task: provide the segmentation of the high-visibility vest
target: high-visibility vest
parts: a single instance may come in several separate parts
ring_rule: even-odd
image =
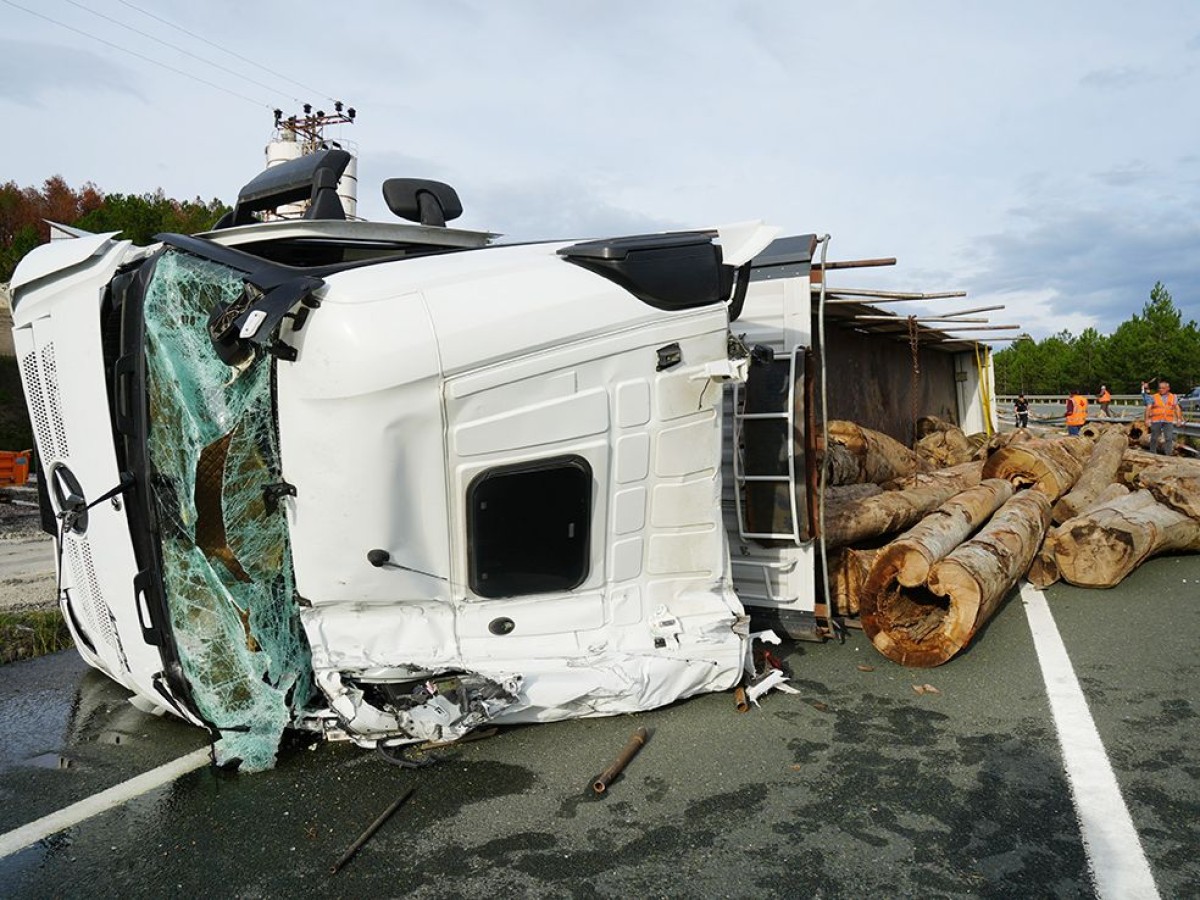
[[[1111,401],[1111,393],[1106,389],[1103,390],[1098,399],[1098,402],[1102,403],[1107,403]]]
[[[1072,395],[1070,399],[1072,405],[1071,411],[1066,417],[1066,424],[1070,426],[1081,426],[1086,423],[1086,412],[1088,403],[1086,399],[1079,395]]]
[[[1154,393],[1148,406],[1150,421],[1176,421],[1178,417],[1177,412],[1179,408],[1176,396],[1172,393],[1166,394],[1165,401],[1162,394]]]

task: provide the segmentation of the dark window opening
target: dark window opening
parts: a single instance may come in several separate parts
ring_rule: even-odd
[[[468,522],[469,585],[480,596],[493,598],[570,590],[582,584],[588,574],[590,555],[590,525],[592,501],[592,471],[587,461],[575,455],[492,469],[473,479],[467,491]]]

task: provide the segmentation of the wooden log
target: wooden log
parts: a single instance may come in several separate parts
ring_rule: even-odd
[[[852,422],[835,420],[828,423],[824,440],[818,440],[818,450],[826,455],[828,462],[827,484],[836,485],[867,482],[879,483],[933,468],[913,451],[883,433],[864,428]]]
[[[861,598],[860,617],[865,632],[882,654],[906,666],[927,667],[943,664],[961,650],[991,616],[1034,557],[1050,521],[1050,502],[1043,493],[1028,489],[1008,499],[976,536],[960,545],[932,567],[927,584],[914,588],[904,587],[893,581],[877,592],[871,591],[872,581]]]
[[[1060,575],[1054,554],[1058,528],[1051,528],[1025,576],[1036,588],[1043,589],[1059,580]],[[1079,511],[1081,515],[1130,494],[1129,488],[1117,481],[1105,486],[1089,505]]]
[[[882,492],[884,488],[872,482],[865,483],[827,486],[824,496],[827,503],[832,504],[852,502],[870,497]]]
[[[956,465],[970,461],[977,449],[958,428],[951,427],[943,430],[934,431],[919,439],[915,447],[915,452],[933,466],[939,468]]]
[[[877,590],[893,579],[906,588],[925,584],[933,564],[947,555],[982,525],[1013,493],[1013,486],[1004,479],[989,479],[952,497],[898,538],[881,549],[872,568],[868,589]]]
[[[1054,502],[1071,488],[1082,472],[1084,459],[1090,454],[1093,446],[1090,440],[1075,436],[1053,439],[1032,439],[1019,444],[1013,443],[995,451],[985,460],[982,471],[982,478],[1002,477],[1019,487],[1031,486]]]
[[[1139,487],[1139,480],[1142,473],[1149,469],[1159,469],[1172,468],[1178,466],[1184,468],[1200,467],[1200,461],[1181,457],[1169,457],[1148,452],[1138,448],[1129,448],[1124,452],[1118,471],[1117,480],[1132,487]]]
[[[1150,491],[1157,501],[1200,522],[1200,465],[1187,463],[1181,460],[1176,464],[1153,467],[1143,470],[1136,479],[1138,485]]]
[[[885,490],[880,494],[854,502],[826,505],[824,517],[824,536],[827,547],[831,548],[859,542],[905,529],[913,525],[961,490],[954,479],[939,479],[925,485],[901,490]]]
[[[1034,435],[1027,429],[1015,429],[1010,431],[998,432],[985,442],[976,450],[974,458],[978,460],[984,460],[995,452],[1011,444],[1020,444],[1034,439]]]
[[[874,559],[878,551],[873,549],[858,549],[850,547],[845,547],[834,551],[829,557],[830,574],[829,587],[835,614],[855,616],[859,613],[861,594]]]
[[[918,473],[883,483],[882,487],[887,491],[901,490],[938,485],[952,486],[957,492],[979,484],[981,479],[982,461],[972,461],[956,466],[925,473]]]
[[[1105,429],[1095,442],[1093,451],[1073,487],[1055,503],[1052,509],[1052,520],[1059,524],[1082,513],[1095,499],[1105,487],[1116,480],[1117,472],[1127,445],[1127,439],[1123,429]]]
[[[916,434],[919,439],[934,433],[960,429],[953,423],[936,416],[928,415],[920,417],[916,420]]]
[[[1053,548],[1055,562],[1063,579],[1076,586],[1106,588],[1115,586],[1147,558],[1167,552],[1200,550],[1200,522],[1157,501],[1148,490],[1140,490],[1079,517],[1069,520],[1058,528]]]

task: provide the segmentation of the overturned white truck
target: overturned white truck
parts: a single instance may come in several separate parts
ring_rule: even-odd
[[[165,235],[146,249],[108,235],[84,235],[43,246],[24,259],[12,279],[15,341],[38,448],[44,524],[59,544],[59,601],[83,658],[149,703],[212,731],[218,762],[269,767],[285,728],[312,729],[383,749],[458,738],[484,723],[531,722],[650,709],[700,692],[730,689],[744,676],[750,629],[745,603],[794,636],[820,636],[814,438],[818,427],[814,331],[825,331],[829,413],[896,433],[908,427],[908,344],[822,323],[814,297],[816,237],[782,238],[759,226],[567,242],[501,245],[488,234],[445,227],[462,210],[452,189],[435,182],[395,178],[384,185],[389,208],[415,225],[346,221],[333,189],[347,156],[331,149],[268,170],[242,189],[235,211],[204,236]],[[959,343],[943,354],[924,350],[921,408],[967,423],[980,418],[978,383],[990,373]],[[306,219],[257,222],[254,212],[310,200]]]

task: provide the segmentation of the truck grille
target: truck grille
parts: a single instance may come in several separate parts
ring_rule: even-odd
[[[63,417],[53,342],[48,342],[40,352],[35,350],[26,355],[21,361],[22,373],[26,383],[28,401],[39,448],[45,460],[65,458],[69,456],[69,447]]]
[[[89,543],[84,539],[66,538],[64,550],[70,567],[75,590],[73,596],[78,602],[77,608],[85,618],[90,637],[103,639],[112,649],[118,649],[112,614],[102,596]]]

